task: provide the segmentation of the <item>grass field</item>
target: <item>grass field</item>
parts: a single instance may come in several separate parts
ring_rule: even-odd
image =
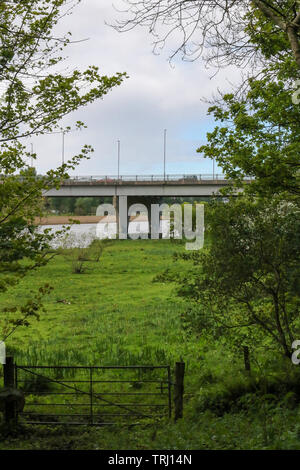
[[[87,273],[73,275],[70,261],[61,255],[56,257],[45,267],[27,277],[14,292],[14,298],[6,297],[6,305],[19,299],[21,304],[35,289],[48,281],[54,289],[45,302],[47,312],[41,316],[40,321],[33,321],[29,329],[20,329],[8,343],[8,348],[13,352],[17,362],[30,363],[34,365],[38,363],[62,364],[101,365],[168,364],[187,356],[187,350],[191,347],[190,342],[186,343],[180,335],[180,314],[183,307],[174,294],[174,287],[170,284],[152,283],[154,276],[173,264],[172,253],[181,248],[166,241],[125,241],[113,243],[106,248],[99,263],[89,261]]]
[[[183,261],[173,261],[172,254],[176,251],[184,250],[184,246],[167,240],[112,241],[105,249],[99,262],[89,262],[87,272],[83,274],[73,274],[70,261],[63,255],[57,256],[45,267],[27,277],[13,292],[13,298],[7,295],[3,302],[4,307],[18,299],[21,303],[43,283],[49,282],[54,289],[45,301],[46,312],[41,315],[40,321],[34,320],[29,328],[20,328],[7,344],[9,353],[13,354],[17,363],[36,365],[155,365],[169,364],[173,368],[176,361],[184,360],[186,364],[185,389],[185,417],[175,424],[164,417],[158,422],[136,427],[74,428],[39,426],[29,430],[23,429],[8,437],[2,434],[1,449],[224,449],[251,448],[300,448],[298,444],[300,433],[298,404],[293,403],[293,395],[283,401],[269,400],[263,403],[259,396],[250,395],[253,387],[244,373],[242,360],[234,358],[223,346],[210,344],[203,338],[182,328],[181,318],[187,307],[176,295],[175,286],[171,283],[153,282],[153,278],[167,268],[183,271],[187,267]]]

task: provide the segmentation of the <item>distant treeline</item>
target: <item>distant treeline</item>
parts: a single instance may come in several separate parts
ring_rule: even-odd
[[[45,200],[45,212],[48,214],[52,213],[58,215],[95,215],[98,206],[103,203],[112,203],[112,197],[47,197]],[[157,198],[157,203],[165,203],[170,204],[187,202],[192,203],[196,201],[207,201],[209,198],[181,197],[167,197],[165,198]]]
[[[58,215],[95,215],[98,206],[103,203],[112,203],[112,197],[46,197],[45,200],[45,213],[54,213]]]

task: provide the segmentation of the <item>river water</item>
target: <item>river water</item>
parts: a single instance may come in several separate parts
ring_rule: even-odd
[[[55,247],[63,246],[68,247],[77,246],[84,247],[89,245],[94,238],[112,238],[116,230],[116,222],[102,223],[101,222],[97,224],[93,223],[89,224],[75,224],[71,225],[67,236],[59,236],[51,243]],[[133,221],[129,223],[128,230],[129,235],[135,233],[145,234],[148,233],[148,221],[133,222]],[[63,225],[41,225],[39,230],[50,229],[54,232],[62,231]],[[164,236],[169,230],[169,220],[161,220],[161,229]],[[68,226],[66,223],[64,227]]]

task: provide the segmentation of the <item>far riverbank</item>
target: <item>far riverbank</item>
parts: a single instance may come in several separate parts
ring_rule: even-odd
[[[35,219],[35,223],[38,225],[61,225],[68,224],[72,223],[73,220],[80,222],[82,224],[97,224],[104,217],[102,216],[89,215],[83,216],[74,215],[72,216],[62,216],[53,215],[45,217],[37,218]]]

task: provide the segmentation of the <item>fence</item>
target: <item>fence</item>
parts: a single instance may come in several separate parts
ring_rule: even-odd
[[[175,367],[175,382],[171,381],[171,370],[169,365],[156,366],[35,366],[14,364],[13,357],[7,357],[4,367],[4,386],[9,389],[21,390],[25,398],[25,407],[21,410],[16,400],[8,400],[4,409],[4,417],[6,423],[13,421],[17,423],[21,420],[24,424],[71,425],[90,425],[99,426],[115,424],[139,424],[154,421],[163,417],[171,418],[173,409],[172,398],[174,394],[174,416],[175,420],[183,416],[183,399],[184,363],[178,362]]]

